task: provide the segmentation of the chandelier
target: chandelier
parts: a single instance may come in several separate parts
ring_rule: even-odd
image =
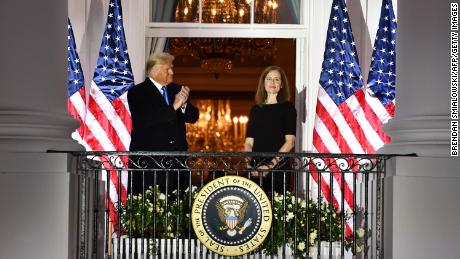
[[[250,23],[250,12],[252,0],[202,0],[202,23]],[[278,16],[278,0],[255,0],[254,5],[254,23],[276,23]],[[198,22],[198,16],[199,0],[179,0],[176,8],[175,17],[176,22]]]
[[[198,121],[193,124],[187,124],[187,141],[189,145],[189,151],[198,152],[207,152],[211,151],[216,152],[243,151],[243,145],[246,133],[246,127],[248,120],[248,116],[236,116],[232,117],[230,105],[230,100],[197,100],[196,105],[199,110],[200,114]]]
[[[220,73],[228,72],[233,68],[235,58],[244,63],[244,57],[261,58],[266,59],[273,56],[274,46],[274,39],[249,39],[227,38],[171,38],[168,43],[167,50],[173,55],[178,56],[182,55],[194,57],[200,60],[202,69],[213,74],[217,79]],[[202,23],[221,23],[246,24],[250,22],[250,13],[252,0],[202,0]],[[274,0],[255,0],[254,5],[254,19],[255,23],[276,23],[278,16],[278,2]],[[198,1],[186,0],[179,0],[176,8],[175,17],[175,22],[198,22],[198,11],[199,5]]]

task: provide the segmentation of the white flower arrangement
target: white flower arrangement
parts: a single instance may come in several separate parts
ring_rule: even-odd
[[[318,241],[326,241],[331,242],[340,241],[342,232],[341,225],[341,213],[335,207],[331,207],[323,201],[319,207],[316,201],[297,198],[290,191],[284,196],[275,192],[272,204],[273,214],[273,220],[272,225],[273,239],[270,234],[260,248],[266,254],[276,254],[285,240],[299,258],[305,258],[307,250],[316,245]],[[166,196],[156,188],[150,187],[145,193],[144,202],[140,194],[127,199],[122,211],[122,224],[125,234],[136,237],[176,238],[187,238],[189,232],[190,210],[188,206],[190,193],[193,201],[200,189],[193,185],[191,190],[187,188],[179,194],[179,204],[177,204],[177,191],[174,191],[169,199],[168,208],[166,208]],[[356,237],[361,239],[364,235],[364,229],[360,228],[356,232]],[[318,212],[320,217],[321,235],[318,235]],[[332,240],[329,240],[329,230],[332,235]],[[345,219],[351,214],[345,213]],[[332,227],[328,222],[332,218]],[[361,250],[362,246],[357,246],[357,250]],[[155,223],[155,233],[152,231]],[[155,207],[155,219],[153,216]],[[154,193],[156,198],[154,202]]]

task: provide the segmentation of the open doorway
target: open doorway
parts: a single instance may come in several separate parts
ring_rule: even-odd
[[[254,104],[254,96],[260,74],[267,66],[274,65],[282,67],[286,72],[290,85],[291,101],[295,102],[296,43],[294,39],[269,39],[261,38],[255,39],[239,38],[167,38],[164,49],[175,56],[174,67],[175,74],[174,81],[180,84],[188,86],[191,90],[190,101],[200,108],[201,117],[199,122],[189,127],[187,137],[190,151],[207,151],[211,152],[234,151],[242,151],[245,135],[245,129],[249,110]],[[208,57],[221,64],[211,64],[215,67],[207,67],[203,59]],[[231,62],[231,67],[225,67],[226,62]],[[203,53],[205,48],[209,48],[207,53]],[[252,45],[257,44],[258,49]],[[209,49],[215,47],[214,51]]]

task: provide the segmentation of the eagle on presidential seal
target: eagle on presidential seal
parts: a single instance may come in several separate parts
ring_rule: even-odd
[[[218,213],[219,219],[223,225],[222,224],[219,228],[220,231],[226,231],[227,235],[232,237],[238,233],[243,234],[244,230],[252,224],[252,218],[247,219],[243,224],[248,206],[248,202],[244,199],[238,196],[230,195],[231,196],[226,196],[220,199],[215,203]]]

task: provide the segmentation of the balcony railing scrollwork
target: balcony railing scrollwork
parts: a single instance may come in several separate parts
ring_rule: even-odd
[[[206,183],[223,176],[234,175],[250,179],[262,187],[271,202],[273,219],[269,234],[263,244],[250,253],[237,258],[353,258],[383,258],[383,189],[383,179],[385,175],[386,161],[392,155],[328,154],[304,153],[240,153],[150,152],[70,152],[77,162],[74,172],[78,183],[78,227],[77,246],[79,258],[215,258],[216,254],[210,250],[197,239],[192,226],[190,213],[196,194]],[[141,181],[130,181],[137,176]]]

